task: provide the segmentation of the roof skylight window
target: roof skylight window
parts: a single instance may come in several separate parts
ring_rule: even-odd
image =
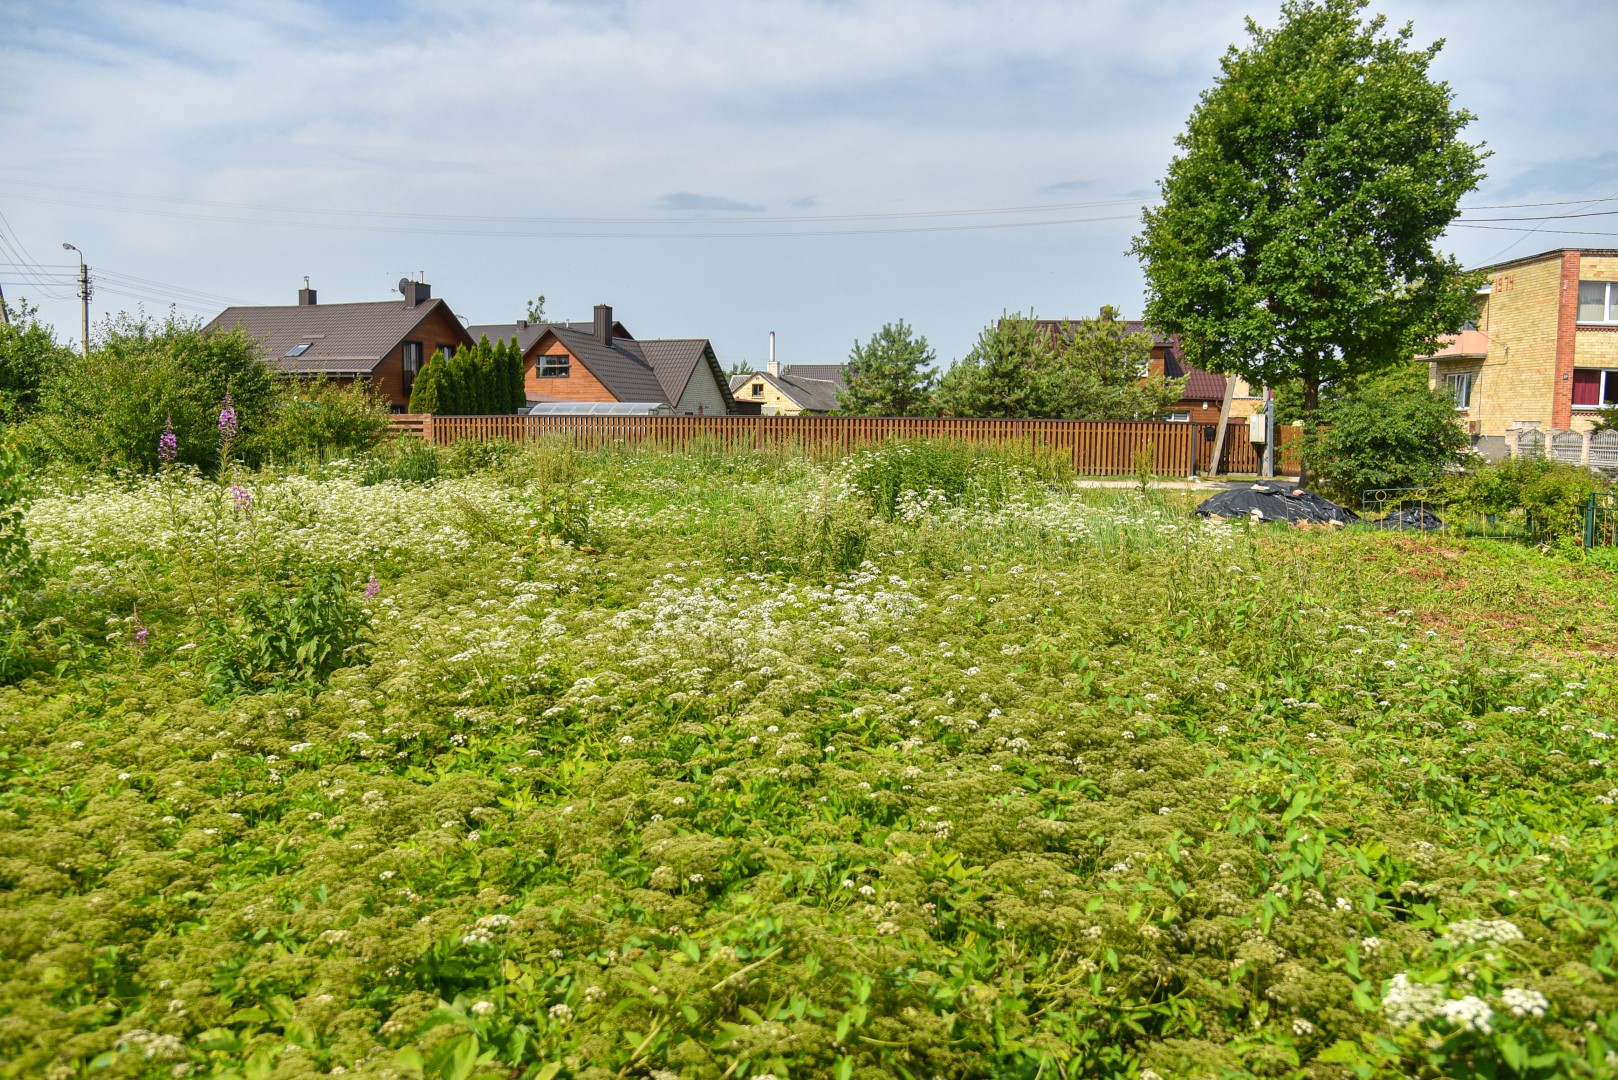
[[[289,358],[298,357],[312,347],[313,342],[300,342],[287,351],[284,355]]]

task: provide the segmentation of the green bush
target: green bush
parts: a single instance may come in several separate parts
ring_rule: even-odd
[[[205,624],[205,699],[215,702],[243,694],[290,689],[315,690],[339,667],[362,661],[370,614],[351,599],[340,572],[322,569],[314,573],[295,593],[279,587],[260,587],[243,595],[233,619],[211,618]]]
[[[1443,499],[1451,508],[1462,513],[1499,518],[1525,514],[1525,526],[1535,537],[1545,540],[1576,536],[1582,527],[1583,514],[1591,495],[1607,489],[1607,483],[1587,468],[1542,459],[1513,458],[1499,463],[1484,465],[1451,478],[1443,485]]]
[[[121,314],[103,325],[88,358],[58,365],[46,377],[39,390],[40,410],[18,435],[20,445],[40,458],[75,467],[145,471],[157,468],[159,439],[167,427],[177,435],[178,463],[212,471],[220,465],[219,409],[228,394],[239,418],[238,448],[248,453],[270,418],[277,393],[274,373],[260,358],[257,345],[244,331],[204,332],[199,323],[171,317],[161,323]]]
[[[425,484],[437,479],[441,471],[441,456],[437,448],[414,436],[403,435],[391,444],[385,444],[367,458],[362,473],[362,481],[368,485],[394,480],[410,483]]]
[[[0,323],[0,424],[21,421],[38,410],[40,388],[50,374],[75,357],[72,351],[57,343],[52,330],[34,318],[36,309],[26,304],[8,306],[10,324]]]
[[[1457,462],[1467,446],[1466,436],[1456,419],[1453,399],[1449,395],[1423,388],[1403,389],[1383,384],[1373,384],[1330,401],[1318,412],[1320,427],[1305,433],[1302,450],[1313,487],[1344,502],[1355,503],[1368,489],[1429,486],[1439,481]]]
[[[1014,493],[1071,476],[1071,467],[1062,457],[1011,447],[989,447],[938,440],[894,440],[852,456],[848,464],[848,488],[866,502],[872,512],[890,521],[907,506],[941,501],[953,505],[980,503],[992,506],[1001,504]]]
[[[443,472],[450,477],[462,477],[486,470],[503,466],[517,454],[519,448],[509,440],[501,439],[480,440],[474,439],[459,439],[443,453]]]
[[[388,400],[365,383],[337,384],[322,380],[282,379],[278,384],[278,393],[272,404],[268,420],[245,445],[251,455],[270,461],[288,462],[307,461],[319,462],[375,448],[387,434],[390,414]]]
[[[10,682],[24,673],[26,666],[22,652],[25,636],[16,614],[24,590],[35,584],[37,569],[24,528],[23,513],[25,502],[22,460],[16,452],[0,446],[0,683]]]

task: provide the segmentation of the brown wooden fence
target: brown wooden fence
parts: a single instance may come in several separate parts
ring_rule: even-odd
[[[1076,471],[1085,475],[1132,475],[1136,450],[1150,445],[1154,472],[1167,477],[1209,473],[1214,427],[1163,421],[1099,421],[944,418],[877,418],[794,416],[705,416],[541,415],[431,416],[406,414],[393,417],[394,430],[444,447],[461,440],[528,442],[564,433],[584,448],[642,444],[677,451],[700,439],[738,450],[793,446],[813,456],[834,455],[894,438],[928,438],[988,445],[1019,444],[1070,456]],[[1232,420],[1226,440],[1222,473],[1257,473],[1258,463],[1245,420]],[[1296,428],[1280,428],[1281,473],[1296,472]]]

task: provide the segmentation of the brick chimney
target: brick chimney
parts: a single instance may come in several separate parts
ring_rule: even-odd
[[[594,307],[594,317],[593,336],[599,343],[608,348],[612,347],[612,335],[613,317],[611,305],[599,304]]]
[[[400,281],[399,290],[403,296],[407,307],[418,307],[428,302],[431,297],[430,285],[405,278]]]
[[[309,279],[306,275],[304,279],[304,285],[298,292],[298,306],[315,306],[317,302],[316,297],[316,291],[309,287]]]

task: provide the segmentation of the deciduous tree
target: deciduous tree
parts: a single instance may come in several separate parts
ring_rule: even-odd
[[[1249,45],[1226,52],[1216,84],[1203,94],[1178,142],[1180,150],[1161,185],[1162,202],[1144,213],[1144,229],[1134,244],[1147,276],[1146,319],[1163,331],[1181,333],[1187,358],[1194,366],[1241,375],[1257,386],[1300,381],[1306,413],[1315,412],[1322,384],[1430,352],[1473,313],[1472,293],[1477,281],[1435,245],[1481,177],[1484,153],[1459,137],[1473,115],[1454,106],[1450,86],[1429,76],[1430,66],[1442,43],[1417,49],[1409,25],[1389,35],[1383,17],[1362,18],[1368,0],[1288,0],[1275,30],[1248,21]]]

